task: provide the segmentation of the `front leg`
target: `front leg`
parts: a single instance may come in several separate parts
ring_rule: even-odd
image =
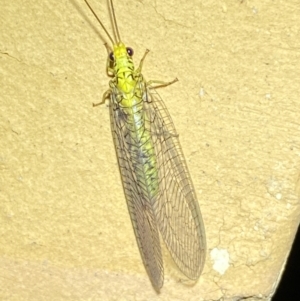
[[[111,89],[108,90],[103,94],[102,101],[98,103],[93,103],[93,107],[100,105],[106,102],[105,101],[105,100],[110,98],[111,93]]]
[[[147,49],[146,49],[145,53],[140,62],[139,66],[136,70],[137,73],[140,74],[142,70],[143,63],[147,54],[151,51]]]

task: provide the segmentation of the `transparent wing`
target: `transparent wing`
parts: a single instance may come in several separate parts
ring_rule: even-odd
[[[190,279],[197,279],[200,275],[204,266],[206,251],[206,242],[204,226],[192,181],[180,146],[178,136],[170,116],[162,100],[154,88],[148,88],[147,99],[145,102],[145,109],[151,122],[151,135],[154,144],[159,174],[159,193],[153,208],[154,208],[156,219],[160,232],[171,255],[181,271]]]
[[[133,160],[132,152],[137,151],[137,147],[133,144],[136,142],[131,140],[128,130],[131,126],[126,126],[127,119],[125,113],[116,105],[117,101],[113,98],[110,104],[110,110],[111,128],[121,175],[125,195],[136,239],[143,262],[152,284],[157,291],[163,286],[164,275],[163,268],[163,263],[157,225],[152,203],[147,197],[142,182],[138,179],[136,171],[139,167],[140,163]],[[150,131],[149,121],[146,126],[145,131]],[[115,98],[114,93],[110,97]]]

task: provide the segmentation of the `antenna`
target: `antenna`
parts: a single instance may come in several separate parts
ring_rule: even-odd
[[[87,0],[84,0],[87,5],[103,29],[112,43],[113,44],[115,44],[114,40],[112,38],[108,32],[104,25],[98,17],[94,10],[93,9],[90,5]],[[111,2],[111,6],[113,11],[113,18],[115,23],[116,23],[115,16],[112,4]],[[117,29],[116,29],[117,35],[118,40],[119,38],[119,34]]]

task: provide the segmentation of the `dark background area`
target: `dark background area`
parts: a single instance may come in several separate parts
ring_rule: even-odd
[[[271,301],[300,301],[300,237],[299,228],[289,257],[283,275],[276,292]]]

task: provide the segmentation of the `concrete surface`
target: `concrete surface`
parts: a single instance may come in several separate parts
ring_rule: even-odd
[[[0,158],[0,300],[234,300],[269,300],[279,280],[299,222],[300,164],[299,72],[300,68],[300,7],[298,1],[226,1],[134,0],[114,1],[122,40],[134,49],[136,65],[148,47],[151,51],[145,62],[143,73],[147,79],[171,80],[177,76],[180,82],[159,91],[167,106],[176,126],[197,193],[206,228],[208,248],[205,270],[195,286],[188,285],[165,263],[165,285],[158,296],[152,288],[141,261],[126,206],[111,136],[107,106],[92,108],[92,103],[100,100],[109,85],[105,71],[106,57],[102,31],[82,0],[14,1],[3,0],[1,4],[0,75],[0,133],[1,137]],[[97,13],[110,30],[106,1],[90,0]]]

